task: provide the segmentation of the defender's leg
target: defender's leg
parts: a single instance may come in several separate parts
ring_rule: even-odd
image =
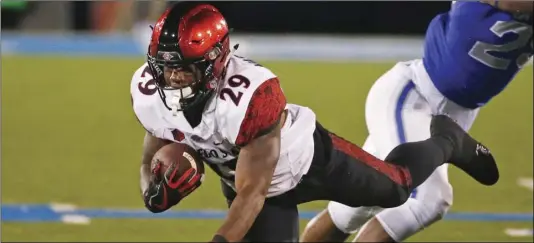
[[[411,191],[427,179],[437,167],[445,163],[454,155],[456,160],[455,164],[483,183],[494,181],[498,178],[493,176],[497,170],[494,160],[489,153],[481,152],[477,155],[476,150],[463,150],[463,147],[458,147],[456,143],[467,142],[466,146],[478,145],[476,141],[471,138],[449,118],[442,116],[435,116],[432,121],[432,137],[423,141],[402,144],[394,148],[386,158],[386,162],[380,160],[354,145],[331,133],[333,147],[329,174],[326,180],[328,189],[332,194],[330,199],[352,207],[363,206],[376,206],[388,208],[400,206],[407,200]]]
[[[301,242],[342,242],[346,240],[350,234],[344,232],[338,229],[330,216],[328,211],[326,209],[322,211],[311,220],[308,223],[301,236]]]
[[[402,118],[406,116],[396,114],[403,110],[405,101],[412,96],[411,91],[404,88],[409,84],[412,75],[410,69],[403,63],[398,63],[378,79],[372,87],[368,94],[366,102],[365,113],[367,128],[370,134],[377,134],[372,139],[372,135],[368,136],[362,148],[367,152],[383,160],[393,148],[399,144],[396,118]],[[346,240],[350,234],[358,229],[380,209],[371,207],[354,208],[332,201],[328,203],[328,208],[308,223],[307,227],[301,237],[302,241],[311,242],[327,241],[334,242],[341,242]],[[428,136],[423,139],[429,138],[429,132],[427,128]],[[428,122],[425,127],[430,127]]]
[[[410,81],[411,75],[404,64],[400,63],[382,77],[375,83],[367,99],[366,116],[368,127],[371,134],[375,134],[375,142],[369,142],[370,138],[365,142],[364,149],[383,159],[397,144],[404,142],[408,139],[412,141],[419,141],[430,137],[429,125],[431,112],[425,100],[415,90],[413,85]],[[378,210],[374,207],[353,208],[331,201],[328,206],[328,213],[323,213],[310,222],[302,237],[305,241],[344,241],[350,233],[356,230]],[[439,180],[443,186],[434,188],[435,200],[424,200],[435,205],[443,205],[432,212],[427,220],[432,222],[434,214],[438,219],[441,212],[446,211],[452,200],[452,193],[449,199],[446,194],[451,190],[446,177],[445,180]],[[380,223],[373,219],[367,226],[367,236],[382,231],[381,238],[378,234],[374,239],[378,241],[387,239],[388,235],[382,228],[372,227]],[[469,112],[465,115],[463,111],[449,113],[453,116],[460,118],[460,122],[464,127],[472,122],[477,113]],[[485,167],[491,171],[497,171],[492,163],[493,159],[489,156]],[[467,153],[469,158],[473,153],[473,149],[469,149]],[[368,144],[373,144],[374,149],[370,150]],[[365,242],[374,238],[366,237]],[[398,119],[388,119],[389,116]],[[430,177],[437,177],[435,173]],[[495,173],[492,177],[496,180]],[[396,98],[392,100],[387,97]],[[413,200],[409,199],[408,204]]]
[[[359,230],[354,241],[357,242],[392,242],[390,241],[400,242],[412,235],[440,220],[448,211],[452,204],[453,199],[452,188],[448,181],[447,164],[437,168],[431,176],[413,192],[411,198],[407,200],[404,204],[398,207],[385,209],[379,213],[369,221],[365,227]]]
[[[412,192],[412,197],[404,204],[398,207],[383,210],[358,231],[355,241],[364,242],[379,242],[402,241],[414,234],[440,220],[452,205],[453,196],[452,189],[447,177],[447,165],[442,165],[421,185]],[[404,104],[402,104],[401,115],[397,117],[395,126],[388,126],[396,129],[399,142],[416,141],[430,137],[430,131],[420,127],[429,127],[431,114],[446,114],[455,119],[463,130],[468,131],[471,127],[478,113],[478,109],[466,109],[446,100],[429,82],[425,84],[424,79],[418,79],[418,84],[423,86],[414,87],[407,94]],[[387,114],[375,111],[387,111],[391,114],[398,112],[393,106],[388,107],[382,106],[383,94],[377,92],[369,94],[366,111],[368,121],[375,120],[370,125],[375,133],[386,130],[377,120],[383,120]],[[329,206],[330,212],[346,210],[344,205],[333,207]],[[384,83],[383,88],[398,83],[403,83],[398,80],[390,83]],[[414,61],[411,66],[422,65],[420,61]],[[401,98],[395,107],[401,107]],[[352,215],[359,215],[353,211]],[[359,208],[354,210],[358,211],[363,209]],[[426,97],[422,95],[423,90]]]

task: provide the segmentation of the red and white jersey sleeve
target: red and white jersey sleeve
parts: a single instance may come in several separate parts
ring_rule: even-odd
[[[281,88],[278,78],[268,69],[245,59],[238,57],[231,57],[230,62],[224,82],[218,91],[216,115],[221,133],[229,142],[240,147],[244,146],[254,139],[265,134],[278,124],[280,117],[286,106],[286,98]]]

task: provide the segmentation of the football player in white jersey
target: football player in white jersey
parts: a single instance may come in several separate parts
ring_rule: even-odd
[[[446,114],[455,120],[467,132],[474,122],[480,108],[492,98],[502,92],[532,54],[532,20],[533,2],[489,1],[485,3],[471,1],[455,2],[450,11],[436,16],[429,25],[425,40],[425,54],[423,59],[400,63],[379,78],[369,92],[366,103],[366,119],[369,135],[362,149],[382,159],[396,146],[401,143],[425,140],[431,136],[426,128],[431,122],[431,114]],[[383,210],[379,207],[365,207],[353,208],[337,202],[330,202],[327,209],[310,221],[301,238],[305,242],[344,242],[350,234],[361,228],[355,238],[356,242],[399,242],[440,220],[447,212],[452,204],[452,187],[448,180],[447,164],[441,166],[421,185],[413,191],[410,199],[402,206]]]
[[[229,29],[223,15],[212,5],[191,1],[177,3],[165,11],[154,26],[146,62],[133,75],[130,88],[134,113],[146,131],[141,169],[141,189],[145,205],[153,213],[163,212],[176,204],[199,185],[200,178],[193,168],[182,174],[176,173],[176,166],[169,166],[163,178],[159,178],[161,168],[156,161],[151,169],[151,161],[155,152],[164,145],[173,142],[186,144],[197,150],[203,159],[221,178],[223,194],[229,205],[228,215],[213,237],[213,242],[258,241],[297,242],[299,237],[297,204],[317,200],[333,200],[353,207],[360,206],[396,207],[405,202],[413,188],[421,184],[438,167],[450,160],[458,167],[482,184],[491,185],[497,182],[499,176],[497,166],[491,153],[446,116],[435,116],[427,128],[432,136],[424,141],[399,145],[381,160],[367,153],[357,146],[328,131],[317,122],[314,112],[306,107],[287,103],[277,76],[268,69],[246,58],[235,56],[229,44]]]

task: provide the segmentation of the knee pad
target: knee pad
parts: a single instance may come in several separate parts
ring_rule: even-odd
[[[396,242],[400,242],[424,228],[429,226],[435,222],[441,220],[448,211],[452,205],[452,192],[450,193],[441,193],[433,194],[437,197],[423,199],[411,198],[404,204],[398,207],[386,209],[375,216],[384,229]]]
[[[426,227],[437,221],[442,219],[449,210],[452,205],[452,198],[445,198],[441,197],[434,200],[425,201],[419,200],[415,200],[419,203],[408,204],[410,210],[417,220],[422,227]]]
[[[452,187],[448,181],[448,165],[446,164],[437,168],[431,176],[422,184],[416,189],[412,195],[414,199],[420,202],[421,206],[411,205],[411,210],[417,215],[419,220],[423,223],[424,226],[427,226],[434,222],[443,218],[453,204],[453,191]]]
[[[337,228],[341,231],[348,234],[352,234],[357,230],[376,214],[383,209],[379,207],[358,207],[354,208],[335,202],[331,201],[328,205],[327,209],[332,221]]]

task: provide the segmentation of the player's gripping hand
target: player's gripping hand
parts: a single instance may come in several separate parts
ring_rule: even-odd
[[[200,175],[194,168],[190,168],[183,173],[178,173],[178,165],[176,162],[172,162],[168,167],[161,161],[157,160],[152,164],[151,177],[148,189],[143,194],[145,206],[147,209],[153,213],[159,213],[165,211],[175,205],[197,188],[201,184]]]

